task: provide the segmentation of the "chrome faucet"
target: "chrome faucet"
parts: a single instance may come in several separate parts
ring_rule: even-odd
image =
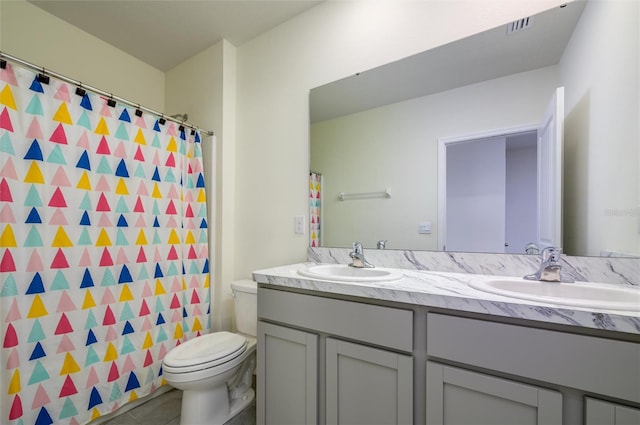
[[[386,249],[386,243],[389,241],[385,240],[379,240],[377,243],[377,249]]]
[[[349,265],[349,267],[362,268],[371,268],[376,267],[365,260],[364,255],[362,244],[359,242],[353,242],[353,251],[349,255],[353,261]]]
[[[543,249],[540,254],[541,258],[541,264],[539,270],[532,274],[524,276],[524,279],[551,282],[565,282],[570,283],[575,281],[567,277],[563,277],[562,272],[562,267],[560,261],[562,250],[559,248],[550,246]]]

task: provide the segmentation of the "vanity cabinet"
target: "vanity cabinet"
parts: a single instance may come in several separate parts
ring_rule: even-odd
[[[428,361],[427,366],[426,414],[426,424],[456,425],[460,424],[493,425],[500,424],[521,425],[562,424],[562,396],[560,392],[550,390],[509,380]]]
[[[465,312],[449,309],[382,301],[262,284],[258,290],[258,355],[257,424],[439,424],[533,424],[640,425],[640,336],[599,330],[547,324],[536,321]]]
[[[365,304],[259,287],[258,292],[258,317],[257,424],[383,424],[413,424],[413,389],[414,383],[413,356],[413,314],[411,310]]]

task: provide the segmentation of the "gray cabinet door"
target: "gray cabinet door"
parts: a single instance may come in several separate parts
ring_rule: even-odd
[[[483,374],[452,367],[428,361],[427,365],[426,424],[453,424],[458,425],[467,424],[480,425],[553,424],[562,424],[562,397],[561,393]]]
[[[633,408],[587,397],[585,399],[586,403],[585,414],[585,425],[636,425],[640,424],[640,409]]]
[[[411,356],[403,355],[384,350],[347,342],[327,337],[326,345],[326,424],[347,424],[351,425],[362,424],[409,424],[413,422],[413,360]]]
[[[284,327],[258,321],[257,370],[257,387],[256,418],[258,424],[269,424],[278,425],[293,424],[297,425],[306,424],[316,424],[318,420],[317,414],[318,362],[318,336],[308,333]]]

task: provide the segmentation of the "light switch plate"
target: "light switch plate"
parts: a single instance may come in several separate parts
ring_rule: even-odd
[[[305,216],[303,215],[296,215],[294,218],[294,233],[297,234],[305,234]]]

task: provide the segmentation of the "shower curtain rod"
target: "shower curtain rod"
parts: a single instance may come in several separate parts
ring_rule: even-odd
[[[83,83],[60,74],[36,65],[29,62],[0,51],[0,59],[4,59],[21,64],[35,71],[41,72],[46,75],[50,75],[67,83],[72,84],[82,89],[88,90],[97,94],[130,106],[165,119],[193,129],[201,130],[197,127],[189,124],[166,115],[162,113],[125,99]],[[215,133],[209,130],[202,130],[209,136],[213,136]]]

